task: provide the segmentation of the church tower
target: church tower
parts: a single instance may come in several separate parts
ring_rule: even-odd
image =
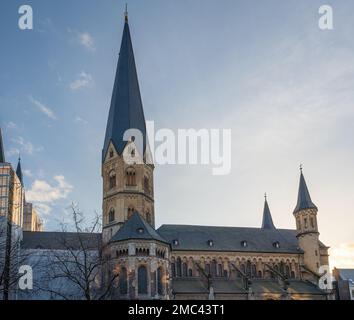
[[[318,273],[321,264],[320,257],[320,245],[317,218],[317,214],[318,210],[316,206],[312,201],[306,183],[301,167],[301,169],[297,203],[293,213],[296,220],[297,237],[299,242],[299,246],[304,252],[304,265],[313,272]]]
[[[154,168],[152,161],[148,161],[150,153],[148,145],[145,120],[139,86],[127,15],[126,12],[123,34],[116,73],[102,154],[103,202],[103,241],[107,242],[135,212],[139,213],[144,220],[153,227],[155,223],[154,206],[153,174]]]

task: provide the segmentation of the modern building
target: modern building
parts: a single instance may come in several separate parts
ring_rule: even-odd
[[[354,300],[354,269],[350,269],[334,268],[333,270],[334,282],[334,286],[336,294],[336,299],[341,300]]]

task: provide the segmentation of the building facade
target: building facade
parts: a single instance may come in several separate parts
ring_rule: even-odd
[[[101,271],[106,275],[116,273],[118,277],[111,294],[111,299],[229,299],[251,300],[262,299],[330,299],[331,295],[328,265],[328,248],[319,240],[318,209],[312,200],[301,169],[297,203],[293,212],[294,230],[279,229],[274,225],[267,199],[265,199],[261,228],[252,228],[188,225],[165,225],[155,228],[154,191],[154,165],[148,161],[150,152],[147,139],[145,120],[127,14],[126,16],[102,153],[101,173],[103,184],[102,215],[102,234],[86,235],[96,239],[98,235],[102,240],[102,255],[110,261],[109,267]],[[54,241],[57,234],[45,232],[26,232],[23,241],[23,250],[29,250],[39,256],[47,254],[48,250],[58,250],[65,253],[65,248],[59,246]]]

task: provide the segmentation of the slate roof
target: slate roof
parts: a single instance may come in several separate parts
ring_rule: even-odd
[[[146,127],[145,120],[139,86],[136,68],[128,21],[126,19],[124,27],[122,40],[116,73],[107,125],[103,150],[102,155],[102,161],[104,161],[111,140],[119,155],[122,153],[127,142],[123,140],[124,132],[129,129],[139,129],[144,138],[140,145],[139,137],[135,136],[138,151],[140,155],[144,155],[146,144]]]
[[[265,252],[288,253],[302,253],[303,251],[299,249],[298,241],[296,237],[297,230],[277,229],[245,228],[239,227],[198,226],[190,225],[163,225],[156,231],[171,244],[172,250],[211,251],[225,251],[248,252]],[[241,246],[243,241],[247,241],[247,247]],[[208,240],[213,240],[213,246],[209,246]],[[279,248],[274,247],[276,242],[279,242]],[[174,244],[174,240],[178,240],[178,245]]]
[[[262,225],[262,229],[276,229],[273,223],[272,217],[271,214],[267,200],[266,198],[265,200],[263,214]]]
[[[16,172],[16,174],[20,181],[23,187],[23,176],[21,166],[21,158],[19,158],[18,161]]]
[[[346,269],[336,268],[339,273],[339,275],[342,281],[343,280],[352,280],[350,281],[354,282],[354,269]]]
[[[0,127],[0,163],[5,163],[5,158],[4,147],[2,137],[2,131]]]
[[[84,244],[84,248],[95,250],[99,249],[101,245],[101,233],[80,233],[80,234],[72,232],[37,232],[23,231],[23,240],[20,246],[24,249],[43,249],[60,250],[64,250],[69,248],[78,250],[82,247],[80,247],[79,239],[81,238]]]
[[[133,239],[154,240],[159,241],[164,243],[168,243],[151,225],[144,220],[138,212],[135,212],[123,225],[111,239],[110,242],[124,241],[126,240]]]
[[[199,278],[172,278],[172,289],[175,294],[190,293],[209,294],[206,281]],[[216,279],[212,279],[212,284],[215,294],[245,294],[249,293],[244,289],[241,279]],[[278,281],[271,279],[252,279],[251,289],[255,293],[286,293]],[[326,293],[313,284],[307,281],[297,280],[290,280],[288,290],[289,294],[313,294],[323,295]]]
[[[298,212],[305,209],[317,209],[316,205],[312,202],[306,183],[302,170],[301,170],[299,186],[297,204],[294,210],[294,213]]]

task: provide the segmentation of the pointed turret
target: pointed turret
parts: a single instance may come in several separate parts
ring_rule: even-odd
[[[276,229],[273,223],[272,217],[271,214],[267,200],[266,194],[265,196],[265,200],[263,214],[262,227],[260,228],[265,229]]]
[[[21,166],[21,159],[19,156],[16,172],[17,176],[19,179],[23,187],[23,178]]]
[[[0,127],[0,163],[4,163],[5,161],[5,156],[3,143],[2,136],[2,132]]]
[[[140,140],[136,141],[139,152],[142,156],[145,152],[146,142],[146,127],[136,68],[129,27],[127,12],[126,13],[123,34],[118,62],[112,96],[103,149],[103,162],[106,156],[110,142],[112,142],[118,154],[122,153],[127,142],[123,140],[123,136],[126,130],[131,129],[137,129],[141,132],[143,140],[139,146]],[[142,146],[143,150],[139,150]]]
[[[300,167],[300,180],[299,184],[298,195],[297,204],[294,210],[294,214],[302,210],[309,209],[317,209],[316,205],[312,202],[309,191],[308,190],[305,179],[303,174],[302,167]]]

